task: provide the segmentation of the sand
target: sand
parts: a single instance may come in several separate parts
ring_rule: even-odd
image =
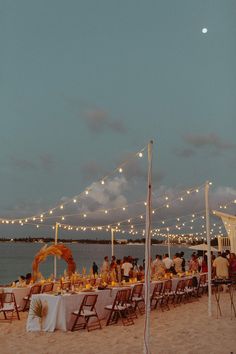
[[[229,296],[228,294],[222,294],[221,300],[223,316],[217,320],[216,315],[216,304],[213,296],[213,317],[209,318],[207,312],[207,296],[204,296],[197,301],[172,307],[170,311],[162,311],[159,309],[151,311],[151,333],[150,338],[152,354],[228,354],[232,353],[236,354],[236,318],[231,319]],[[64,353],[69,354],[75,353],[84,354],[106,353],[113,354],[128,354],[143,353],[143,349],[144,315],[139,317],[132,326],[124,327],[121,322],[115,325],[105,327],[103,322],[103,330],[96,330],[89,332],[82,330],[74,332],[65,332],[57,331],[53,333],[37,332],[31,333],[27,333],[25,329],[27,313],[20,313],[21,317],[20,321],[14,319],[11,323],[0,321],[0,353],[7,354],[48,354],[55,353],[60,354]]]

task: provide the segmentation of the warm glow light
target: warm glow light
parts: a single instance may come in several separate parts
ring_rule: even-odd
[[[105,214],[109,213],[107,212],[109,211],[105,210]]]
[[[87,191],[86,189],[85,194],[88,195],[89,193],[88,189]]]
[[[65,207],[62,205],[61,204],[60,209],[63,209]]]
[[[50,214],[54,213],[52,212],[54,211],[50,210]]]
[[[141,151],[138,156],[141,158],[142,156],[143,158],[143,153]]]
[[[207,28],[202,28],[202,33],[205,34],[209,31],[208,30]]]
[[[121,168],[119,168],[119,172],[122,173],[123,171],[123,169]]]
[[[73,202],[76,203],[78,201],[75,199],[73,199]]]
[[[126,209],[124,206],[123,208],[122,208],[124,212]]]
[[[85,214],[83,214],[83,217],[86,218],[88,216]]]
[[[103,179],[101,182],[101,183],[103,186],[105,182],[104,181]]]

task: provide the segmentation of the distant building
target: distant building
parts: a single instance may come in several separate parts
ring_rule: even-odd
[[[119,244],[127,244],[128,242],[128,240],[124,239],[116,239],[116,242]]]

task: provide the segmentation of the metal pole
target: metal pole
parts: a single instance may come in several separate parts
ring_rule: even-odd
[[[57,245],[58,239],[58,231],[59,223],[56,222],[55,227],[55,237],[54,244]],[[58,257],[54,256],[54,280],[56,280],[57,276],[57,258]]]
[[[207,181],[205,185],[205,201],[206,221],[206,228],[207,248],[207,254],[208,274],[208,316],[211,317],[212,315],[212,288],[211,286],[212,276],[211,253],[211,247],[210,232],[209,213],[209,182]]]
[[[168,239],[168,251],[169,259],[171,257],[170,250],[170,239],[169,234],[167,235]]]
[[[152,210],[151,212],[152,205],[151,200],[152,202],[152,156],[153,140],[148,145],[148,182],[147,195],[146,218],[146,225],[145,238],[146,236],[145,245],[145,318],[144,341],[144,354],[150,354],[150,269],[151,247],[151,216]]]
[[[111,253],[113,257],[114,255],[114,230],[115,229],[111,228]]]

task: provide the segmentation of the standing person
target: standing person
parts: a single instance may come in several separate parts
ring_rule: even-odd
[[[180,253],[180,257],[182,260],[182,271],[185,272],[185,266],[186,262],[184,257],[184,253],[182,250]]]
[[[156,275],[158,277],[164,276],[166,267],[165,266],[165,265],[162,260],[160,255],[156,255],[156,259],[152,262],[151,266],[153,275]]]
[[[123,272],[123,277],[126,282],[129,282],[130,275],[130,271],[133,269],[133,265],[130,263],[128,258],[126,257],[124,257],[124,261],[121,267],[121,268]]]
[[[118,283],[121,283],[122,279],[121,263],[121,260],[119,259],[117,259],[116,266],[116,271],[117,279]]]
[[[229,264],[229,276],[231,280],[236,281],[236,257],[235,253],[230,253]]]
[[[179,253],[176,253],[173,260],[174,266],[176,273],[181,273],[182,271],[182,262],[183,262],[182,258],[181,258]]]
[[[101,269],[101,272],[104,273],[108,273],[110,268],[108,256],[105,256],[104,259]]]
[[[172,260],[170,259],[168,254],[166,254],[163,256],[163,260],[162,260],[165,266],[166,270],[166,272],[171,272],[172,269],[174,265]]]
[[[94,261],[92,267],[94,277],[96,275],[98,275],[98,267],[96,263]]]
[[[223,279],[227,279],[229,276],[229,263],[226,257],[226,254],[222,253],[224,254],[219,254],[217,258],[215,259],[213,263],[214,273],[215,274],[217,278]]]
[[[201,266],[201,272],[203,273],[207,273],[208,271],[207,255],[206,253],[203,257],[202,263]]]
[[[198,272],[199,270],[199,264],[198,259],[196,255],[192,255],[189,263],[189,270],[194,272]]]

